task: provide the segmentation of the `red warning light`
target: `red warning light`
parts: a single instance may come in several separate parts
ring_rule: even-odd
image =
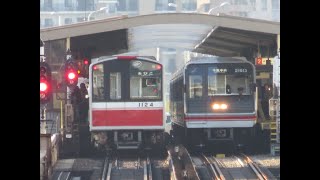
[[[83,61],[85,65],[88,65],[89,63],[88,59],[84,59],[84,61]]]
[[[42,92],[47,90],[48,88],[47,84],[43,82],[40,82],[40,91],[42,91]]]
[[[76,76],[74,72],[71,72],[68,74],[68,78],[71,80],[75,78]]]

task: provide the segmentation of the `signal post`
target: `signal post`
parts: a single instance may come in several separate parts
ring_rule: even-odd
[[[51,75],[51,71],[50,67],[45,61],[43,42],[42,42],[40,38],[40,179],[46,179],[50,176],[51,160],[51,133],[47,131],[47,125],[46,120],[47,122],[46,113],[46,107],[47,105],[50,101],[52,97]]]
[[[78,124],[75,120],[75,116],[74,112],[75,108],[72,103],[71,100],[71,96],[78,82],[78,68],[76,63],[72,56],[70,49],[70,38],[67,38],[67,42],[66,47],[67,48],[66,55],[66,59],[64,71],[64,83],[65,83],[67,87],[67,91],[65,109],[65,122],[63,122],[63,126],[65,127],[62,132],[63,141],[63,149],[64,153],[68,154],[70,153],[75,154],[73,153],[78,154],[79,152],[79,132]]]

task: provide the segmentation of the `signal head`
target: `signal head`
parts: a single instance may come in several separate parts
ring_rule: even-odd
[[[68,87],[75,86],[77,85],[78,81],[78,72],[77,74],[78,69],[76,64],[77,63],[71,60],[67,60],[69,61],[66,61],[65,68],[65,81]]]
[[[51,86],[51,72],[50,68],[48,64],[44,62],[41,62],[40,65],[40,102],[41,104],[48,103],[52,95]]]

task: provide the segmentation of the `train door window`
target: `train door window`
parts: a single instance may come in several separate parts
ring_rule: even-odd
[[[142,87],[140,80],[141,82],[141,78],[137,77],[131,77],[130,82],[130,97],[133,98],[138,98],[142,96],[141,85]]]
[[[112,100],[116,100],[121,99],[121,73],[119,72],[114,72],[110,73],[110,99]]]
[[[211,66],[213,67],[208,67],[208,96],[212,96],[218,94],[226,94],[226,75],[227,69],[215,66]]]
[[[220,75],[220,74],[216,76],[216,80],[217,94],[226,94],[226,85],[225,81],[226,81],[225,77],[227,76],[223,75]]]
[[[189,98],[201,98],[202,96],[202,88],[203,90],[202,81],[202,76],[200,75],[190,75],[189,78]]]
[[[93,80],[92,89],[92,93],[93,101],[98,101],[103,100],[105,99],[104,92],[104,73],[103,64],[98,64],[93,66],[92,75]]]

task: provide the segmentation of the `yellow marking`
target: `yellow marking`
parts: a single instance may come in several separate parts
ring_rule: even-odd
[[[216,154],[216,158],[225,158],[225,154]]]

